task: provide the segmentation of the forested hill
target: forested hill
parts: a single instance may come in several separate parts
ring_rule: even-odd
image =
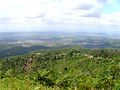
[[[50,47],[41,45],[37,45],[28,47],[18,46],[20,45],[5,44],[1,45],[1,42],[0,45],[0,59],[3,58],[11,56],[23,55],[27,53],[29,53],[36,50],[47,49],[51,48]]]
[[[11,89],[14,90],[18,89],[27,90],[25,89],[32,90],[82,90],[120,90],[120,51],[118,50],[112,49],[114,50],[107,49],[95,50],[80,48],[64,48],[62,49],[54,49],[46,50],[46,52],[42,53],[36,53],[28,54],[20,56],[16,56],[5,58],[0,60],[0,79],[1,77],[0,84],[1,90],[7,90]],[[17,85],[14,83],[18,83]]]

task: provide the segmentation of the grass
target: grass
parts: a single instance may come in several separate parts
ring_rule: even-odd
[[[30,82],[26,82],[22,80],[20,80],[16,78],[8,78],[10,77],[2,79],[0,81],[0,90],[61,90],[57,87],[52,88],[50,87],[44,86],[40,84]]]

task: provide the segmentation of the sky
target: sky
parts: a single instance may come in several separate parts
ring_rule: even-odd
[[[112,32],[120,31],[120,0],[0,0],[0,32],[17,31],[94,31],[92,32],[96,31],[105,32],[114,31]]]

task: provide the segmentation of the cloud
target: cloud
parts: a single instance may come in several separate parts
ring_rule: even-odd
[[[107,15],[109,14],[102,14],[102,18],[100,20],[102,24],[106,24],[115,25],[120,25],[120,17],[119,19],[120,15],[120,12],[116,13],[114,13]]]
[[[41,18],[45,16],[45,14],[42,14],[35,17],[36,18]]]
[[[70,12],[65,12],[64,15],[72,15],[74,13]]]
[[[103,3],[109,3],[107,2],[111,3],[113,1],[111,0],[97,0],[98,2]]]
[[[90,12],[92,13],[88,13],[84,15],[80,15],[83,17],[87,17],[92,18],[90,17],[95,18],[100,18],[101,17],[101,13],[99,12]]]
[[[79,6],[74,8],[73,10],[89,10],[93,8],[95,6],[88,4],[83,4],[85,5],[81,5]]]
[[[101,12],[103,6],[107,3],[109,3],[113,1],[111,0],[1,0],[0,3],[0,17],[4,17],[5,18],[0,18],[0,22],[2,23],[10,21],[8,22],[11,23],[16,23],[24,26],[24,24],[31,25],[37,25],[39,26],[46,25],[46,28],[50,23],[50,25],[55,24],[120,24],[118,15],[119,15],[118,13],[114,14],[105,14]],[[7,18],[8,17],[10,18]]]
[[[0,17],[0,24],[4,24],[11,23],[12,18],[6,17]]]
[[[63,24],[64,22],[64,20],[59,18],[42,18],[42,23],[49,25],[55,24],[53,25],[58,24]]]
[[[28,16],[24,18],[31,19],[36,19],[45,17],[45,14],[44,13],[33,17],[28,17]]]
[[[12,19],[13,18],[5,17],[0,17],[0,21],[8,21]]]

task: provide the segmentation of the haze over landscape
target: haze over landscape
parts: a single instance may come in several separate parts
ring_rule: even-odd
[[[120,0],[0,0],[0,90],[120,90]]]

